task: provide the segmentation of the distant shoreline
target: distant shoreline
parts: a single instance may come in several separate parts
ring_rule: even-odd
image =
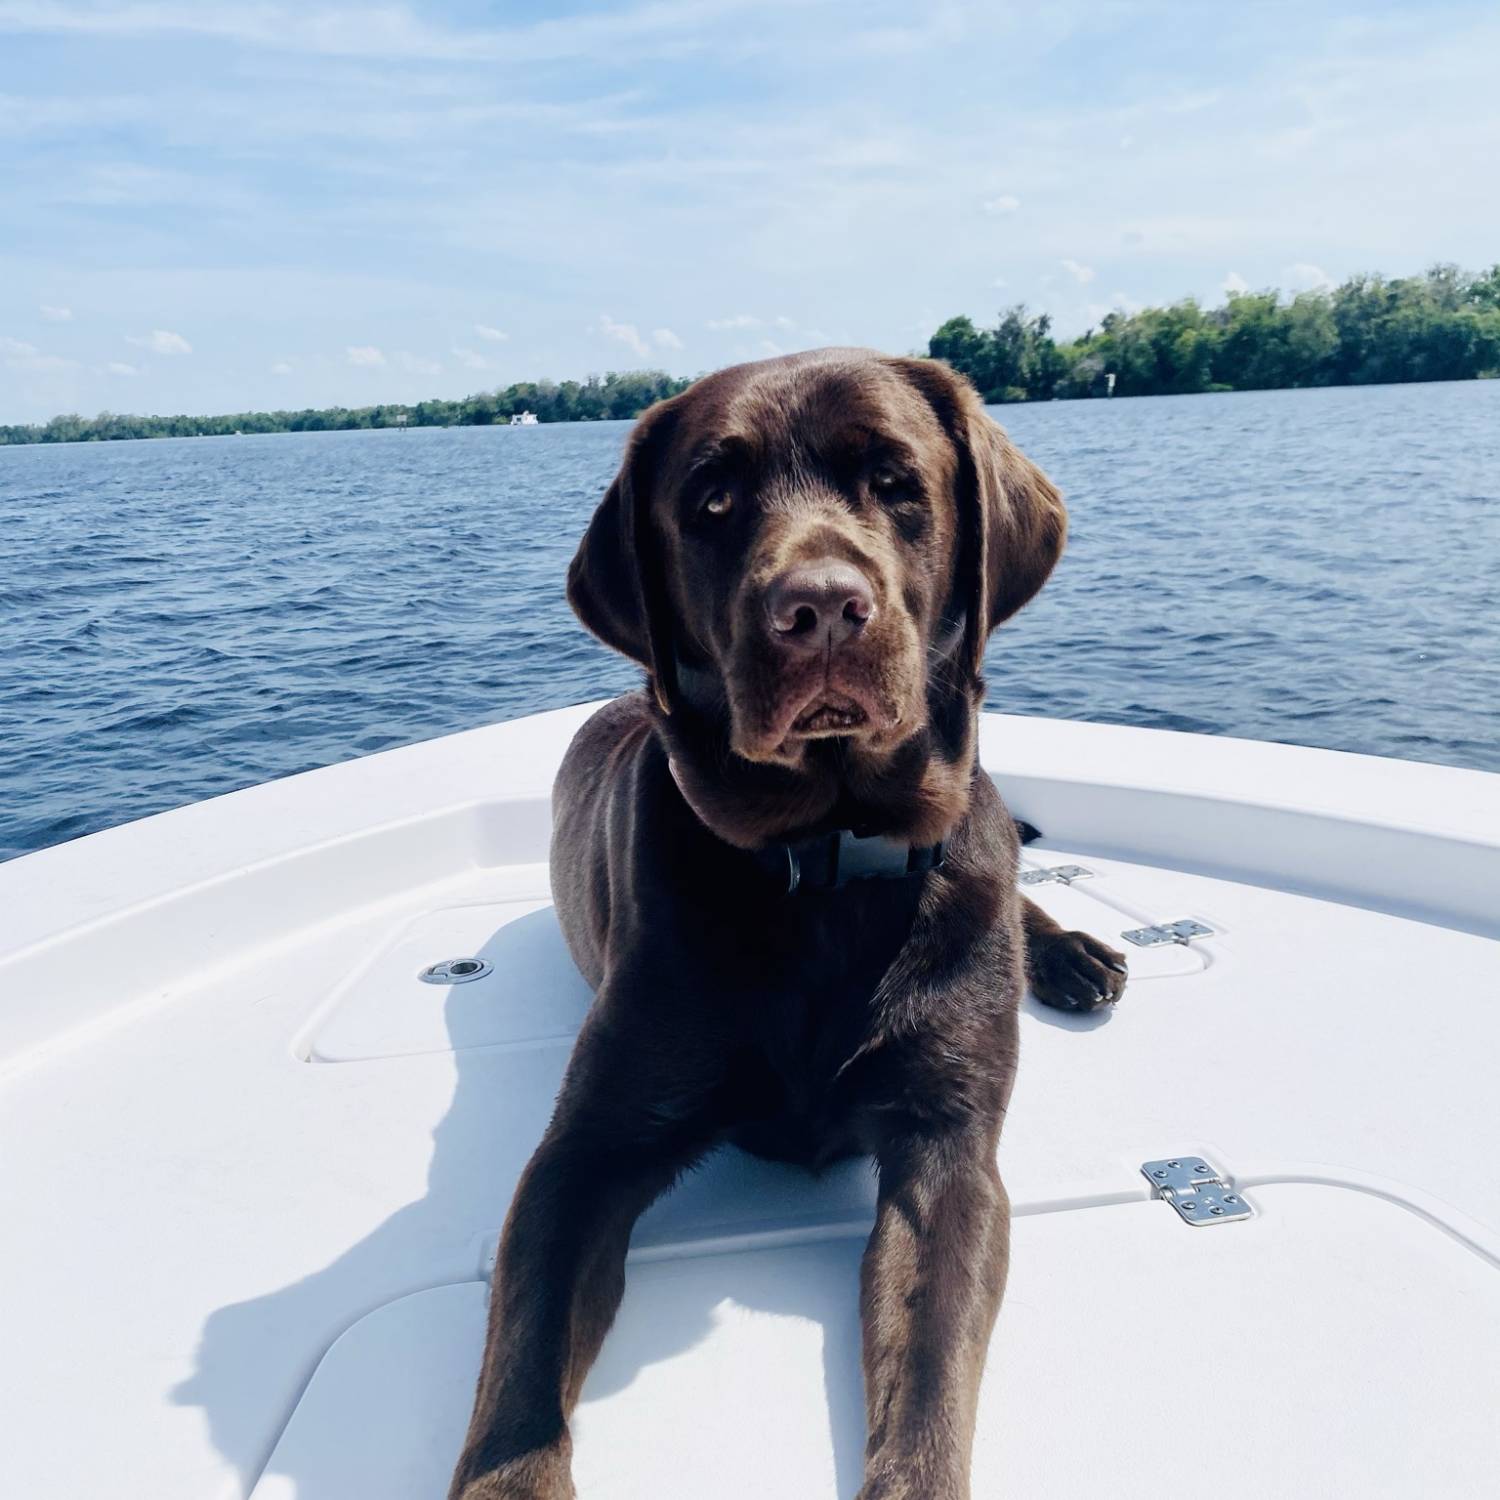
[[[929,339],[928,353],[967,376],[990,405],[1052,400],[1388,384],[1441,383],[1500,377],[1500,269],[1500,262],[1482,274],[1439,264],[1419,277],[1354,276],[1337,287],[1297,293],[1235,291],[1222,308],[1206,309],[1190,298],[1168,306],[1111,312],[1079,338],[1060,344],[1052,338],[1050,317],[1015,306],[1003,313],[993,328],[979,328],[967,315],[946,320]],[[654,370],[592,376],[583,381],[528,381],[454,400],[202,416],[64,415],[43,424],[0,425],[0,446],[281,432],[502,425],[526,411],[543,423],[634,418],[655,402],[684,391],[693,379]]]
[[[0,447],[85,445],[92,443],[139,440],[184,440],[331,432],[429,430],[449,430],[467,427],[509,427],[508,418],[494,421],[461,421],[417,423],[373,422],[361,424],[218,428],[202,431],[158,431],[136,434],[78,436],[67,438],[52,436],[7,441],[0,427]],[[1165,397],[1251,395],[1278,392],[1349,389],[1372,390],[1436,384],[1473,385],[1500,379],[1500,373],[1487,372],[1478,376],[1447,379],[1373,381],[1338,385],[1261,387],[1239,390],[1222,387],[1193,392],[1161,392],[1121,396],[1116,399],[1128,401],[1160,399]],[[539,419],[539,426],[571,422],[631,421],[638,413],[629,414]],[[985,402],[988,406],[1049,404],[1041,398]],[[1061,395],[1050,398],[1052,402],[1074,402],[1093,398]],[[225,418],[186,418],[188,422],[218,423]],[[271,418],[283,413],[266,413]],[[683,380],[684,389],[692,381]],[[324,412],[310,412],[317,417]]]
[[[241,412],[206,416],[151,416],[105,413],[91,419],[69,414],[43,424],[0,426],[0,447],[51,443],[115,441],[173,437],[203,437],[315,431],[340,431],[394,428],[508,425],[511,417],[529,411],[541,422],[631,419],[656,402],[684,390],[692,380],[659,371],[611,373],[579,382],[521,382],[495,392],[475,394],[458,400],[430,400],[413,404],[387,403],[366,407]]]

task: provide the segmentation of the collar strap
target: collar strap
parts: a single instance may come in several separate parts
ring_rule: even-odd
[[[840,829],[794,842],[775,844],[756,852],[755,859],[774,879],[785,884],[785,894],[790,895],[800,889],[836,889],[861,878],[898,879],[924,874],[944,864],[944,847],[941,842],[919,848],[884,835],[858,836],[850,829]]]

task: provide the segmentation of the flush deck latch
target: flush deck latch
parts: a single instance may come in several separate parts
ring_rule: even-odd
[[[432,964],[422,970],[417,976],[422,982],[435,985],[455,985],[469,983],[483,978],[492,972],[492,965],[486,960],[475,957],[461,957]]]
[[[1142,1164],[1141,1171],[1160,1197],[1171,1203],[1181,1218],[1189,1224],[1204,1225],[1247,1219],[1252,1216],[1251,1208],[1242,1197],[1202,1155],[1189,1154],[1164,1160],[1148,1161]]]
[[[1022,885],[1034,885],[1048,883],[1060,883],[1067,886],[1079,879],[1092,877],[1094,872],[1083,866],[1074,864],[1067,864],[1054,867],[1023,868],[1018,875],[1018,883]]]
[[[1194,919],[1181,919],[1176,921],[1143,927],[1122,932],[1121,937],[1137,946],[1152,947],[1173,944],[1188,945],[1193,939],[1213,935],[1214,929],[1207,925]]]

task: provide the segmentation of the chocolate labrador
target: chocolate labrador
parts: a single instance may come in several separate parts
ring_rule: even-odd
[[[1028,974],[1039,1000],[1071,1010],[1113,1003],[1124,985],[1124,959],[1089,935],[1066,932],[1017,893],[1017,831],[975,754],[986,637],[1039,590],[1062,550],[1067,516],[1057,490],[987,416],[972,389],[940,363],[831,349],[733,368],[705,378],[642,417],[569,570],[568,599],[588,629],[647,669],[646,688],[603,707],[577,734],[557,776],[551,873],[557,912],[576,964],[596,989],[543,1140],[522,1176],[502,1234],[476,1406],[450,1494],[463,1500],[553,1500],[571,1496],[569,1417],[622,1296],[626,1250],[636,1218],[688,1167],[722,1142],[813,1168],[861,1152],[878,1164],[878,1205],[860,1283],[868,1435],[863,1500],[959,1500],[966,1496],[979,1381],[1007,1273],[1009,1212],[995,1153],[1017,1059],[1017,1012]]]

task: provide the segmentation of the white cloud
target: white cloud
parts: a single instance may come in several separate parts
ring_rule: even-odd
[[[192,345],[178,333],[166,330],[156,329],[145,335],[126,336],[126,342],[146,349],[159,355],[170,356],[192,354]]]
[[[514,66],[575,58],[679,56],[708,46],[716,23],[732,24],[748,8],[747,0],[662,0],[598,13],[550,17],[520,25],[461,30],[424,18],[417,7],[395,4],[350,9],[345,6],[289,6],[257,0],[230,6],[171,0],[83,5],[63,0],[12,0],[0,4],[0,26],[21,32],[132,38],[187,35],[248,47],[327,56],[394,60],[406,66],[418,62],[497,62]]]
[[[1236,271],[1230,270],[1220,286],[1227,295],[1237,295],[1245,293],[1249,290],[1249,283]]]
[[[464,368],[479,371],[485,371],[493,368],[493,362],[482,354],[472,350],[460,347],[453,347],[450,352],[456,361]]]
[[[496,327],[481,323],[474,323],[474,332],[482,339],[492,342],[504,342],[510,338],[508,333]]]
[[[1094,269],[1071,258],[1063,258],[1060,262],[1061,266],[1080,284],[1087,284],[1095,279],[1096,273]]]
[[[277,376],[286,376],[293,373],[293,365],[287,361],[279,361],[272,364],[270,368],[270,373]]]
[[[652,341],[659,347],[674,350],[680,350],[684,348],[683,340],[670,328],[658,328],[652,331]]]
[[[1021,202],[1019,198],[1010,194],[1002,194],[983,202],[982,209],[986,214],[995,215],[1003,215],[1012,213],[1020,208]]]
[[[141,370],[136,366],[122,361],[110,361],[105,364],[104,369],[107,374],[120,377],[135,377],[141,374]]]
[[[73,316],[72,311],[69,307],[41,304],[38,310],[43,319],[50,322],[63,322],[70,321]]]
[[[1335,282],[1320,266],[1306,262],[1289,265],[1284,270],[1284,274],[1295,290],[1320,290],[1333,288]]]
[[[1135,144],[1135,137],[1131,134],[1127,134],[1120,136],[1119,145],[1122,150],[1128,150]]]
[[[1200,112],[1217,104],[1222,96],[1220,91],[1204,89],[1185,93],[1159,102],[1158,106],[1163,113],[1171,115]]]
[[[617,322],[607,314],[601,314],[598,326],[600,332],[624,344],[640,357],[645,358],[651,351],[635,325]]]
[[[440,361],[401,350],[395,357],[400,368],[410,373],[425,375],[437,375],[443,370]]]
[[[768,319],[764,319],[744,314],[711,322],[707,325],[714,330],[773,328],[788,336],[784,343],[769,339],[762,339],[757,346],[766,353],[779,354],[786,351],[787,346],[805,349],[828,343],[830,338],[822,329],[802,326],[792,317],[783,313]]]
[[[0,335],[0,353],[7,368],[28,372],[53,372],[74,368],[76,362],[70,359],[41,353],[35,346],[27,342]]]
[[[386,357],[381,349],[375,346],[348,346],[345,351],[349,364],[359,367],[379,367],[386,365]]]
[[[92,94],[76,97],[50,97],[39,95],[0,94],[0,135],[8,136],[54,133],[73,134],[86,127],[114,127],[138,120],[146,111],[141,96],[104,96]],[[10,19],[4,6],[0,4],[0,30]]]
[[[1000,289],[1006,288],[1009,284],[1006,278],[1002,277],[995,277],[992,281],[991,285],[995,288]]]
[[[1132,315],[1141,311],[1144,305],[1141,301],[1122,292],[1114,292],[1109,301],[1098,301],[1086,303],[1078,310],[1077,315],[1083,326],[1095,327],[1107,316],[1113,313],[1118,314]]]

